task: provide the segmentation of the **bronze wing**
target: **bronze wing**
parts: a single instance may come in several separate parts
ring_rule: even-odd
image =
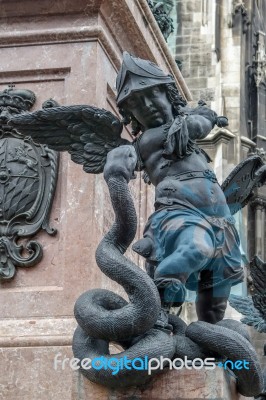
[[[105,164],[107,155],[109,151],[118,146],[131,143],[125,139],[121,138],[121,134],[123,126],[120,120],[110,112],[104,109],[100,109],[93,106],[81,105],[75,105],[71,106],[63,106],[50,108],[22,114],[12,117],[9,124],[15,128],[18,132],[24,136],[29,136],[37,143],[47,144],[51,149],[59,151],[69,151],[72,161],[78,164],[82,164],[85,172],[97,174],[102,172]]]
[[[229,305],[235,309],[245,317],[241,319],[241,322],[249,326],[253,326],[258,332],[266,332],[266,322],[259,311],[255,308],[253,301],[251,297],[243,297],[234,295],[230,295],[229,300]]]
[[[252,326],[260,332],[266,332],[266,264],[260,258],[256,256],[250,263],[250,271],[252,279],[252,285],[253,289],[252,293],[252,297],[243,297],[232,295],[229,297],[229,301],[230,305],[243,315],[245,316],[241,321],[246,324]]]
[[[236,166],[223,183],[221,187],[224,192],[230,211],[232,215],[234,214],[246,205],[252,197],[254,189],[259,186],[263,184],[263,173],[261,173],[265,167],[263,162],[260,156],[256,155],[248,158],[243,161]]]
[[[251,261],[250,266],[250,273],[252,278],[252,282],[253,290],[252,297],[253,303],[255,307],[260,313],[266,324],[266,263],[262,261],[259,257],[255,256],[253,260]]]

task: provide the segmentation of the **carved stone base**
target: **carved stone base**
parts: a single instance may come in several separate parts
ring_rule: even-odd
[[[73,318],[41,319],[9,319],[0,325],[0,399],[11,400],[17,399],[22,400],[145,400],[187,400],[191,399],[198,400],[202,399],[217,400],[235,400],[254,399],[240,396],[236,392],[235,380],[220,368],[211,371],[195,370],[166,371],[155,377],[143,388],[130,388],[122,390],[111,390],[86,380],[79,371],[73,371],[68,362],[73,356],[71,346],[73,331],[77,325]],[[118,351],[111,346],[111,354]]]
[[[253,397],[244,397],[237,393],[235,379],[219,367],[214,370],[207,371],[203,370],[188,370],[184,369],[176,372],[176,370],[163,372],[160,376],[153,378],[148,385],[140,389],[133,387],[129,389],[119,390],[111,390],[89,382],[78,372],[73,386],[72,400],[163,400],[186,400],[191,399],[198,400],[202,399],[221,400],[236,400],[253,399]]]

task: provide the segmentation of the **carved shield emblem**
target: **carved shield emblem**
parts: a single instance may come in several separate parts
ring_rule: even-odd
[[[36,150],[30,143],[26,143],[14,138],[15,139],[3,139],[0,143],[0,202],[1,206],[0,211],[0,220],[5,221],[9,221],[18,214],[24,213],[28,212],[36,201],[40,187],[40,182],[41,164]]]
[[[21,238],[31,238],[41,229],[45,229],[51,236],[57,232],[49,227],[49,215],[56,185],[59,156],[57,152],[50,150],[47,146],[34,143],[31,138],[24,138],[6,124],[16,103],[16,113],[23,108],[24,103],[26,109],[32,107],[28,99],[35,94],[29,91],[18,91],[11,89],[0,93],[0,211],[0,279],[4,280],[11,279],[14,275],[17,267],[27,267],[34,266],[43,256],[42,246],[36,241],[30,239],[26,245],[21,243]]]

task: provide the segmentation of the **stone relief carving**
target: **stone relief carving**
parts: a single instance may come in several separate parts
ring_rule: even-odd
[[[266,150],[263,148],[256,148],[249,154],[252,155],[259,155],[264,162],[266,162]]]
[[[265,209],[266,209],[266,199],[259,197],[254,197],[250,203],[250,206],[253,208],[257,209],[257,208],[262,210]]]
[[[167,42],[167,40],[169,36],[174,30],[173,22],[172,18],[169,17],[166,6],[164,2],[151,0],[147,0],[149,6],[156,20],[165,39]]]
[[[248,10],[247,8],[244,0],[233,0],[232,5],[232,11],[230,16],[229,17],[228,26],[232,28],[234,25],[234,20],[237,14],[240,13],[242,17],[243,31],[243,33],[246,33],[248,28],[248,27],[251,23],[249,16]]]
[[[57,231],[49,226],[49,215],[56,186],[59,157],[57,153],[46,146],[34,143],[30,137],[23,138],[15,129],[8,126],[8,122],[12,116],[30,110],[36,100],[35,95],[31,90],[16,89],[11,84],[8,89],[0,92],[0,280],[9,280],[14,277],[17,267],[31,267],[35,265],[42,259],[43,253],[41,244],[31,239],[39,230],[44,229],[49,235],[54,235]],[[30,239],[26,244],[24,239]]]
[[[258,31],[256,35],[257,37],[257,42],[256,51],[253,63],[254,69],[254,76],[256,84],[257,88],[258,87],[262,84],[266,85],[266,63],[265,42],[265,33],[261,31]]]

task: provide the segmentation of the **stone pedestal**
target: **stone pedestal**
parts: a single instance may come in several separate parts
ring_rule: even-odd
[[[247,400],[252,398],[243,397],[236,392],[235,380],[226,372],[217,368],[211,371],[197,370],[190,371],[185,369],[178,371],[166,371],[155,377],[143,388],[137,388],[133,387],[129,389],[121,390],[110,390],[102,387],[96,384],[91,383],[83,378],[81,374],[77,373],[74,380],[72,396],[71,400],[186,400],[190,399],[197,400],[205,399],[214,400]]]

